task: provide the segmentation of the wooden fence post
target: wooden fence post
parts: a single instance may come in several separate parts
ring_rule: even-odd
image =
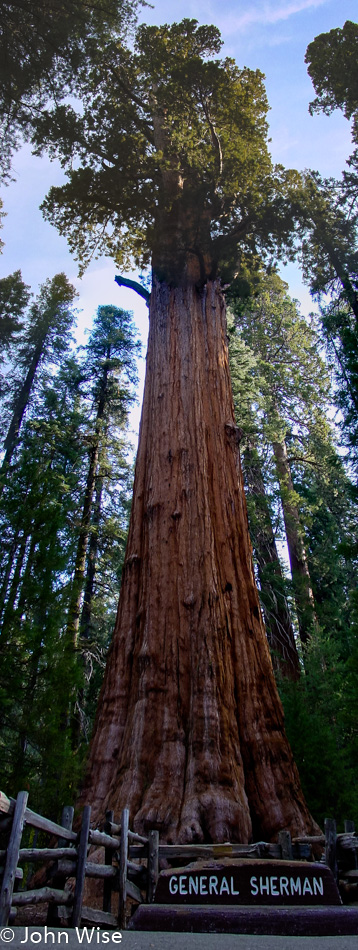
[[[47,924],[54,924],[59,923],[60,919],[68,915],[67,908],[63,905],[56,905],[49,903],[47,918]],[[58,889],[63,890],[68,875],[61,873],[61,861],[57,861],[55,867],[52,880],[53,885]],[[74,811],[73,806],[64,806],[62,812],[60,824],[64,828],[68,830],[72,830]],[[57,847],[64,848],[68,843],[67,839],[59,837]],[[74,849],[74,857],[77,858],[77,853]]]
[[[325,818],[325,863],[331,870],[334,876],[336,881],[338,876],[337,857],[337,846],[336,823],[335,819],[329,819]]]
[[[293,859],[292,841],[290,832],[286,830],[281,830],[278,835],[278,843],[281,848],[282,859],[292,861]]]
[[[128,854],[128,841],[129,819],[129,810],[126,808],[122,810],[121,821],[120,850],[119,853],[119,895],[118,920],[120,928],[125,928],[125,923],[126,899],[127,895],[127,876]]]
[[[355,835],[355,825],[354,821],[348,819],[344,821],[344,829],[345,833]],[[352,850],[351,855],[352,853],[352,861],[354,869],[358,869],[358,855],[356,850]]]
[[[159,832],[156,830],[150,830],[148,834],[148,864],[147,887],[147,900],[150,904],[154,899],[155,889],[158,881],[159,865]]]
[[[11,909],[12,898],[19,855],[22,834],[24,823],[24,818],[28,797],[28,792],[24,791],[18,793],[15,807],[13,820],[7,852],[0,898],[0,925],[7,925]]]
[[[90,828],[91,806],[87,805],[83,808],[82,822],[78,850],[78,858],[72,918],[71,927],[80,926],[82,909],[84,887],[88,845],[89,832]]]
[[[103,890],[103,911],[107,913],[111,913],[111,903],[113,884],[113,879],[104,879]],[[111,810],[107,810],[105,815],[106,819],[104,830],[108,835],[112,835],[111,824],[114,820],[114,812]],[[106,847],[105,850],[105,865],[112,866],[113,856],[113,849]]]

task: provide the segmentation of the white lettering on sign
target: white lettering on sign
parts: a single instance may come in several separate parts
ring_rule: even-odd
[[[229,880],[223,875],[221,882],[216,875],[207,876],[209,875],[174,875],[169,878],[169,891],[171,895],[179,894],[183,896],[194,894],[203,896],[214,895],[219,896],[225,894],[231,896],[235,896],[239,894],[239,890],[234,887],[234,878],[231,876]]]
[[[212,875],[214,876],[210,876],[209,881],[209,892],[211,896],[214,892],[214,894],[218,895],[218,889],[217,891],[218,884],[218,880],[217,876]]]
[[[190,875],[188,884],[189,894],[195,893],[193,894],[198,895],[199,891],[199,882],[197,877],[191,877]]]
[[[290,878],[290,885],[291,895],[295,894],[293,893],[297,893],[301,896],[301,882],[300,878],[296,878],[296,882],[293,878]]]
[[[312,897],[319,895],[323,897],[324,891],[323,877],[307,877],[303,878],[294,876],[290,877],[277,875],[254,876],[250,877],[250,890],[253,897],[261,896],[277,898],[284,897],[304,896],[308,895]],[[194,896],[238,896],[241,892],[236,888],[234,876],[224,875],[220,878],[217,874],[197,874],[174,874],[170,876],[168,881],[170,894],[186,897]]]
[[[224,894],[222,893],[230,894],[230,891],[229,886],[227,880],[225,876],[223,876],[220,887],[220,895]]]
[[[302,892],[304,896],[307,892],[308,893],[313,896],[313,891],[310,883],[308,878],[306,877],[303,884],[303,888]]]
[[[316,879],[318,878],[313,878],[314,894],[316,895],[318,892],[322,897],[323,895],[323,880],[322,878]]]
[[[170,893],[174,895],[178,892],[178,878],[174,876],[169,878],[169,889]]]
[[[277,888],[277,884],[274,882],[277,882],[278,878],[276,877],[272,877],[271,880],[271,894],[274,896],[279,896],[280,894],[279,890]]]
[[[308,894],[312,896],[319,894],[323,897],[323,879],[314,877],[310,881],[307,876],[302,883],[301,878],[289,878],[285,876],[262,877],[252,876],[250,879],[251,896],[264,895],[278,897],[283,894],[288,897],[297,894],[300,896]]]

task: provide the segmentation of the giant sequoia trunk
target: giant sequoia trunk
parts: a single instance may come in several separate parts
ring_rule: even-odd
[[[284,730],[282,709],[277,692],[254,579],[229,373],[224,300],[217,282],[208,282],[200,292],[193,286],[172,287],[155,281],[151,299],[147,370],[130,527],[117,620],[98,708],[85,787],[81,797],[94,805],[94,819],[102,818],[105,809],[129,807],[132,826],[139,831],[156,826],[165,840],[249,840],[254,832],[271,839],[282,827],[296,833],[312,832],[315,826],[305,804],[292,754]]]

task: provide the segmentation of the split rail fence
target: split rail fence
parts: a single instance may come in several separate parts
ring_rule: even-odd
[[[60,825],[32,811],[28,806],[28,793],[22,790],[14,800],[0,792],[0,836],[6,846],[0,853],[0,926],[15,922],[18,908],[47,903],[47,923],[74,928],[88,923],[111,929],[126,928],[128,898],[135,904],[153,901],[161,862],[164,858],[168,865],[180,866],[199,859],[255,858],[316,861],[318,852],[322,854],[321,860],[330,867],[339,883],[348,891],[358,886],[358,841],[353,822],[346,821],[344,833],[337,835],[335,821],[327,819],[325,823],[325,835],[291,839],[289,832],[281,831],[277,843],[258,842],[250,845],[234,844],[198,844],[174,845],[159,843],[159,831],[151,830],[146,837],[129,830],[129,810],[124,809],[119,823],[115,822],[113,812],[107,810],[103,830],[91,829],[91,807],[84,806],[79,832],[72,830],[74,809],[67,805],[63,810]],[[95,878],[98,882],[96,904],[101,893],[102,909],[84,906],[85,878]],[[48,846],[21,847],[24,830],[29,828],[51,837]],[[46,868],[37,887],[34,881],[34,867]],[[102,848],[102,864],[89,860],[94,847],[98,855]],[[24,886],[24,868],[20,865],[25,865],[27,880],[31,874],[32,887]]]

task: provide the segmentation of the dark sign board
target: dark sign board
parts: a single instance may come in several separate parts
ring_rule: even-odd
[[[320,864],[301,862],[254,860],[247,859],[227,862],[216,862],[162,871],[159,876],[155,897],[155,903],[187,904],[274,905],[337,905],[342,903],[331,871],[327,867]]]

